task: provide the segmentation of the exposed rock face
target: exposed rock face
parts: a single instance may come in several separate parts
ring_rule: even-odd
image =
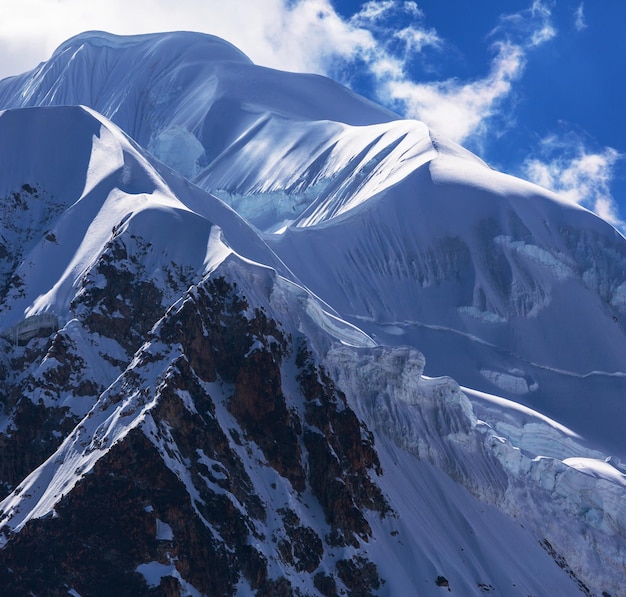
[[[117,236],[112,239],[98,261],[98,266],[91,271],[80,294],[71,306],[83,316],[87,328],[93,332],[113,338],[131,353],[138,349],[144,339],[145,335],[163,312],[163,294],[152,281],[147,280],[141,258],[150,250],[150,244],[131,235],[124,238]],[[130,255],[125,242],[134,244],[134,251]],[[104,284],[93,282],[102,276]]]
[[[302,336],[295,340],[260,307],[251,308],[247,299],[225,278],[203,280],[170,309],[133,357],[133,364],[107,391],[85,382],[83,390],[100,393],[93,410],[79,427],[110,409],[128,419],[128,430],[107,448],[106,435],[85,449],[103,451],[87,474],[84,470],[47,516],[31,520],[17,533],[8,537],[0,566],[0,583],[7,595],[51,595],[72,589],[83,595],[182,595],[193,589],[205,595],[233,595],[243,583],[258,595],[299,595],[288,576],[276,576],[275,568],[309,576],[321,595],[367,595],[381,585],[376,569],[360,546],[372,536],[367,511],[384,517],[389,508],[374,479],[382,473],[370,433],[351,410],[326,373],[315,362],[314,354]],[[59,332],[49,343],[44,355],[55,363],[41,376],[59,391],[74,388],[75,375],[85,367],[70,339]],[[119,270],[126,257],[121,251],[109,266],[117,272],[103,289],[85,292],[81,301],[110,312],[111,293],[123,297],[135,292]],[[53,409],[26,400],[22,408],[34,427],[24,425],[11,450],[14,455],[30,436],[54,436],[44,421]],[[1,462],[4,478],[15,484],[39,462],[23,461],[15,472],[9,473],[10,455],[5,451]],[[84,317],[85,329],[115,338],[116,330],[106,327],[93,328],[95,319]],[[317,503],[324,515],[323,534],[307,504]],[[122,337],[127,351],[137,344],[140,327]],[[336,558],[335,550],[350,546],[345,558]],[[49,445],[37,458],[44,458],[57,447]],[[66,427],[58,442],[76,432]],[[273,478],[270,489],[260,486]]]
[[[302,433],[301,421],[295,410],[288,410],[281,386],[280,356],[260,350],[254,350],[247,358],[247,366],[241,369],[237,376],[234,393],[229,408],[248,436],[256,442],[262,450],[268,462],[283,476],[289,480],[296,491],[302,492],[306,486],[305,471],[301,462],[301,450],[298,438]]]
[[[379,461],[373,446],[373,438],[346,403],[345,397],[336,389],[328,375],[320,368],[314,366],[311,355],[304,347],[300,346],[296,361],[301,369],[298,379],[301,390],[306,400],[305,418],[307,425],[304,435],[304,440],[309,456],[309,479],[313,492],[323,505],[327,520],[332,526],[331,542],[340,545],[348,543],[358,546],[357,536],[366,542],[372,530],[363,515],[362,509],[375,509],[385,513],[387,506],[379,488],[370,480],[369,472],[374,471],[378,474],[382,474]]]
[[[0,198],[2,209],[0,215],[0,228],[3,233],[0,239],[0,305],[4,306],[8,292],[18,294],[22,282],[17,271],[23,256],[24,247],[31,243],[33,239],[43,232],[54,216],[62,210],[62,202],[57,198],[50,196],[43,189],[26,182],[7,195]],[[47,242],[56,242],[54,236],[47,233]]]
[[[76,344],[65,333],[59,332],[52,339],[33,338],[24,349],[5,346],[6,355],[0,397],[3,410],[11,419],[11,425],[0,433],[0,482],[3,489],[2,498],[10,491],[31,471],[44,461],[60,444],[79,420],[62,401],[64,396],[71,395],[76,400],[88,402],[89,406],[104,388],[84,372],[88,363],[78,354]]]
[[[35,404],[27,397],[23,397],[11,408],[12,422],[12,428],[0,435],[0,495],[4,497],[13,490],[26,475],[44,461],[59,446],[62,432],[68,433],[73,426],[72,418],[66,419],[66,409],[47,408],[40,404]]]
[[[200,524],[194,515],[190,501],[178,479],[160,461],[153,446],[141,432],[132,432],[124,442],[99,461],[91,474],[86,476],[57,506],[53,517],[32,521],[6,548],[1,584],[16,595],[30,593],[49,595],[56,594],[65,585],[73,587],[82,594],[103,595],[113,592],[122,596],[146,593],[145,581],[134,569],[142,562],[168,558],[164,548],[173,557],[180,557],[180,568],[194,570],[197,577],[207,567],[187,554],[177,554],[175,546],[156,541],[156,518],[162,519],[173,527],[179,536],[201,545],[197,553],[205,555],[216,571],[212,581],[196,582],[211,588],[215,594],[223,594],[229,581],[217,580],[225,564],[224,554],[215,552],[210,532]]]

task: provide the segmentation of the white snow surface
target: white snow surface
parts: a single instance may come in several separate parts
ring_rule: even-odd
[[[136,571],[140,573],[146,581],[148,587],[153,588],[158,587],[163,577],[171,576],[175,578],[179,581],[181,588],[181,597],[202,597],[202,594],[183,578],[176,568],[174,562],[168,565],[154,561],[142,564],[137,567]]]

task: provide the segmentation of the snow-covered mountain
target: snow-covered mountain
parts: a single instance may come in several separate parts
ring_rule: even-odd
[[[231,44],[207,35],[179,33],[126,37],[92,31],[70,39],[33,72],[0,81],[0,329],[3,335],[0,438],[1,528],[0,583],[8,594],[238,595],[437,595],[447,589],[460,595],[619,595],[626,583],[626,445],[621,429],[626,411],[626,240],[606,222],[542,189],[493,170],[467,151],[321,77],[284,73],[255,66]]]

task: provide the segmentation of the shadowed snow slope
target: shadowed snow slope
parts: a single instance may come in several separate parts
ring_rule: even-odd
[[[337,218],[331,214],[310,225],[298,224],[271,238],[270,244],[304,283],[340,313],[385,343],[413,344],[425,353],[429,375],[450,375],[465,385],[520,401],[556,418],[596,444],[622,456],[626,454],[622,424],[626,408],[626,378],[624,367],[626,351],[626,310],[623,299],[626,277],[626,241],[611,226],[585,210],[566,204],[540,188],[492,170],[474,160],[462,159],[437,143],[437,156],[420,166],[407,177]]]
[[[112,120],[144,147],[148,147],[160,157],[170,158],[190,175],[213,159],[241,135],[264,120],[267,113],[294,120],[333,120],[358,125],[386,121],[394,117],[388,111],[354,94],[331,80],[317,76],[286,73],[256,66],[236,48],[221,39],[199,33],[174,33],[121,37],[102,32],[90,32],[76,36],[60,46],[50,60],[30,72],[3,81],[0,90],[0,107],[14,107],[86,104]]]

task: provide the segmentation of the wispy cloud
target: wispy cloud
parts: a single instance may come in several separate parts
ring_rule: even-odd
[[[624,226],[618,215],[618,206],[610,190],[616,164],[625,157],[612,147],[605,147],[599,150],[590,149],[584,139],[576,133],[570,132],[562,135],[550,135],[543,139],[535,156],[527,158],[523,165],[524,174],[529,180],[558,193],[563,197],[575,203],[586,207],[615,226]]]
[[[587,27],[584,15],[584,3],[581,2],[577,8],[574,14],[574,24],[577,31],[581,31]]]
[[[489,117],[493,115],[497,102],[509,95],[513,81],[518,78],[524,66],[524,56],[519,46],[507,43],[501,43],[496,46],[496,55],[492,63],[490,71],[486,77],[466,83],[455,79],[429,83],[417,83],[405,78],[395,78],[385,82],[384,93],[386,102],[393,103],[408,116],[422,120],[438,132],[460,143],[465,142],[470,136],[484,134]]]
[[[556,30],[552,22],[551,3],[545,0],[534,0],[529,8],[515,13],[501,15],[499,24],[494,29],[490,35],[503,35],[511,39],[516,39],[517,43],[523,47],[530,48],[538,46],[553,38],[556,34]]]
[[[552,22],[550,7],[546,3],[535,0],[528,9],[501,17],[497,27],[489,34],[493,58],[487,74],[483,77],[467,81],[463,81],[456,78],[425,83],[413,80],[405,66],[410,56],[393,50],[389,43],[376,38],[376,51],[369,54],[369,67],[378,79],[377,92],[380,100],[409,117],[420,119],[440,133],[460,143],[470,140],[477,144],[490,133],[491,119],[501,111],[503,103],[512,93],[513,85],[523,74],[528,54],[535,48],[553,38],[557,34]],[[414,26],[410,34],[396,31],[395,36],[416,42],[406,49],[412,52],[411,58],[426,46],[441,48],[446,44],[434,30]],[[365,16],[370,19],[380,19],[396,4],[390,0],[385,2],[376,3],[376,12],[367,4],[364,8],[364,14],[353,22],[362,23]],[[389,63],[392,55],[394,68],[379,68],[380,64]],[[370,24],[369,31],[376,31]]]

